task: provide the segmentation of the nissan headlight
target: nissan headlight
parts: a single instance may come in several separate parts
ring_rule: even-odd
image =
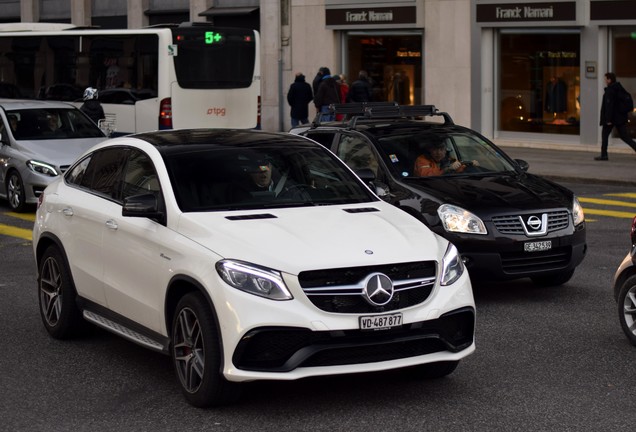
[[[274,300],[289,300],[293,298],[286,286],[283,280],[280,272],[270,269],[239,261],[229,260],[222,260],[216,263],[216,270],[224,281],[231,286],[244,292]]]
[[[447,286],[452,284],[458,280],[465,271],[465,266],[455,246],[450,242],[442,261],[442,270],[440,282],[441,286]]]
[[[481,219],[472,213],[460,207],[448,204],[442,204],[437,210],[437,212],[444,228],[447,232],[451,232],[486,235],[487,231],[483,222]]]
[[[27,166],[33,171],[39,174],[48,175],[46,176],[55,177],[60,174],[54,166],[50,164],[43,162],[32,160],[27,161]]]
[[[576,226],[580,224],[585,221],[585,218],[583,209],[581,205],[576,196],[575,196],[573,200],[573,205],[572,212],[574,224]]]

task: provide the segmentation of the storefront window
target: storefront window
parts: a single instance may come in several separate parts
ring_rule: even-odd
[[[579,96],[580,88],[580,36],[578,32],[564,31],[541,32],[537,31],[506,31],[501,32],[499,36],[499,53],[500,57],[499,72],[499,128],[504,131],[510,131],[561,134],[579,134],[580,110]]]
[[[350,84],[357,79],[360,70],[366,70],[372,82],[373,94],[373,101],[394,101],[406,105],[421,104],[422,86],[422,38],[421,34],[411,35],[354,34],[350,33],[347,38],[347,59],[348,71],[347,78]]]
[[[617,75],[617,79],[627,91],[631,93],[632,97],[636,98],[636,27],[621,27],[612,29],[612,71]],[[629,116],[628,130],[632,138],[636,138],[636,113],[632,112]],[[618,136],[616,128],[614,129],[613,136]]]

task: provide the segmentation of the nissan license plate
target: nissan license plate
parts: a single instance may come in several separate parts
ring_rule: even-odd
[[[544,241],[528,242],[524,243],[524,251],[527,252],[534,252],[550,250],[552,247],[552,243],[549,239],[548,241]]]
[[[402,313],[394,313],[396,314],[365,316],[359,317],[360,329],[363,330],[374,330],[387,329],[398,326],[402,325]]]

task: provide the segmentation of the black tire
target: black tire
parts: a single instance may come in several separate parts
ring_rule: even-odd
[[[454,372],[459,364],[459,361],[443,361],[415,366],[406,370],[408,376],[420,379],[436,379],[444,377]]]
[[[623,330],[632,345],[636,346],[636,276],[632,276],[623,283],[620,289],[617,301],[618,303],[618,314],[620,323]]]
[[[171,346],[171,353],[177,377],[183,393],[188,402],[197,407],[206,407],[224,405],[236,401],[240,396],[240,384],[227,381],[222,374],[222,347],[216,320],[213,312],[201,293],[192,292],[185,295],[177,304],[172,325]]]
[[[574,274],[574,269],[564,272],[558,273],[542,276],[537,276],[531,277],[532,282],[536,285],[543,287],[559,286],[565,284],[571,279]]]
[[[25,188],[21,176],[17,171],[13,170],[9,174],[6,181],[6,194],[9,205],[12,210],[16,212],[23,212],[27,210]]]
[[[38,294],[41,318],[46,329],[53,338],[60,339],[66,339],[79,335],[87,326],[76,303],[77,294],[66,262],[60,250],[55,246],[49,246],[44,253],[39,263],[38,282]]]

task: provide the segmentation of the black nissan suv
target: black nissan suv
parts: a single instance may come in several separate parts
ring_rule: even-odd
[[[572,191],[547,179],[528,173],[528,163],[522,160],[514,160],[489,140],[473,130],[455,124],[449,114],[438,110],[433,105],[401,106],[391,103],[333,104],[330,110],[344,120],[323,122],[319,113],[312,124],[293,129],[289,132],[311,138],[330,149],[364,180],[383,199],[406,211],[455,244],[459,250],[474,281],[518,279],[528,277],[536,284],[546,286],[565,284],[573,275],[576,267],[582,262],[587,250],[585,220],[582,208]],[[446,167],[433,175],[421,176],[422,161],[430,160],[431,146],[440,146],[440,141],[444,145]]]

